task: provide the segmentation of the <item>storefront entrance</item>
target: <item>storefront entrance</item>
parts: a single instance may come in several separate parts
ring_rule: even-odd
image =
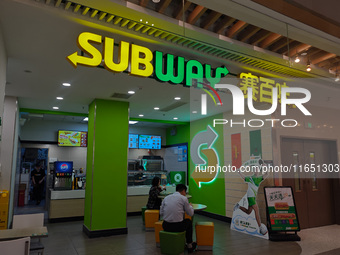
[[[327,164],[334,164],[336,161],[336,155],[337,153],[335,141],[307,140],[288,138],[282,138],[281,145],[281,154],[282,164],[288,166],[292,165],[297,167],[296,173],[283,174],[283,185],[293,187],[300,225],[301,229],[306,228],[316,227],[333,224],[335,223],[334,194],[333,183],[334,179],[330,178],[322,178],[321,173],[318,173],[317,168],[318,165]],[[313,163],[316,169],[316,172],[306,171],[302,167],[302,172],[300,172],[300,165],[312,168]]]

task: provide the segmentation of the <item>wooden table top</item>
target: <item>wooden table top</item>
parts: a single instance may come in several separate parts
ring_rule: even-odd
[[[13,229],[8,229],[0,230],[0,240],[11,239],[26,237],[37,237],[39,238],[48,236],[48,232],[47,227],[33,227],[29,228]]]

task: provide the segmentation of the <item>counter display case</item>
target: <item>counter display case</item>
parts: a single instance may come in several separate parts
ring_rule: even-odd
[[[147,203],[149,191],[152,185],[153,178],[157,176],[161,179],[161,185],[167,185],[167,171],[128,171],[128,183],[127,206],[127,212],[129,213],[140,212],[142,207],[146,205]]]
[[[167,171],[151,171],[153,172],[145,171],[128,171],[128,186],[145,186],[145,185],[149,187],[152,185],[152,181],[154,177],[159,177],[161,180],[161,185],[165,185],[168,183],[167,178]]]

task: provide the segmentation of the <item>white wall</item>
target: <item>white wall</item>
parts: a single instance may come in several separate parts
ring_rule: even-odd
[[[16,98],[12,97],[5,97],[3,121],[2,126],[2,145],[0,151],[1,174],[0,177],[0,189],[10,190],[11,179],[12,171],[12,166],[13,162],[12,161],[14,153],[15,128],[16,122],[17,106],[17,102]],[[16,155],[16,150],[15,153]]]
[[[21,141],[38,141],[57,142],[57,134],[58,130],[67,130],[84,131],[88,131],[88,126],[86,122],[86,124],[61,121],[57,121],[37,119],[31,119],[26,121],[24,125],[21,127],[20,136]]]
[[[60,161],[73,161],[73,165],[75,169],[77,169],[82,168],[86,170],[86,169],[87,147],[60,147],[55,144],[41,144],[23,143],[21,144],[22,148],[47,148],[49,149],[48,156],[50,158],[57,158],[59,162]]]

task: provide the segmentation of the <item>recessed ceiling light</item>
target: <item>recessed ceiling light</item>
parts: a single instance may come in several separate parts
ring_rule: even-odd
[[[154,26],[154,24],[151,25]]]
[[[55,107],[57,106],[53,107],[53,109],[58,110],[59,108],[60,107]]]
[[[175,117],[172,119],[176,120],[179,118]]]
[[[138,121],[129,121],[129,124],[133,124],[131,125],[138,123]]]
[[[193,114],[196,114],[198,112],[196,111],[192,111]]]
[[[307,55],[307,52],[304,52],[300,54],[303,56]]]
[[[135,94],[135,91],[128,91],[128,94]]]
[[[154,107],[154,110],[159,110],[161,108],[157,107]]]
[[[173,99],[177,100],[181,100],[181,98],[180,97],[176,97]]]
[[[151,0],[155,3],[159,3],[161,1],[159,0]]]
[[[141,22],[144,20],[140,19]]]
[[[56,97],[57,100],[63,100],[63,97]]]
[[[88,121],[88,117],[86,117],[82,120],[84,121]]]
[[[62,85],[67,87],[72,85],[69,83],[63,83]]]
[[[139,117],[144,117],[144,115],[143,114],[139,114]]]

